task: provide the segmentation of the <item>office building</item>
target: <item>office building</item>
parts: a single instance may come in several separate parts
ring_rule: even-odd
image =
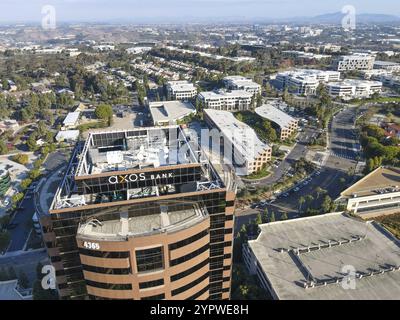
[[[333,82],[327,83],[326,87],[329,94],[334,97],[339,97],[344,99],[365,98],[371,97],[375,93],[382,93],[382,83],[377,81],[357,80],[350,79],[352,80],[345,80],[341,82]]]
[[[400,70],[400,64],[395,62],[385,61],[375,61],[374,64],[374,69],[380,69],[385,70],[391,72],[399,72]]]
[[[359,70],[357,71],[365,70],[369,70],[373,69],[375,61],[375,56],[368,53],[355,53],[355,54],[343,56],[340,57],[333,62],[333,66],[334,70],[341,71],[348,71]]]
[[[170,81],[166,84],[167,94],[168,100],[184,100],[186,101],[195,98],[197,94],[197,88],[193,85],[195,84],[188,82],[190,81]]]
[[[86,141],[77,145],[70,160],[62,183],[57,191],[48,215],[41,218],[43,236],[52,264],[56,270],[57,289],[62,299],[126,299],[143,300],[156,299],[177,300],[186,299],[211,300],[226,299],[230,298],[235,193],[236,187],[230,171],[217,172],[194,141],[189,141],[179,126],[157,128],[141,128],[133,130],[90,133]]]
[[[204,109],[211,109],[229,111],[241,111],[250,110],[253,105],[253,94],[243,90],[239,90],[229,91],[220,90],[218,91],[202,92],[199,94],[197,99]]]
[[[256,275],[261,286],[276,300],[400,300],[400,242],[384,228],[376,222],[370,221],[366,222],[349,216],[343,213],[331,213],[323,215],[276,222],[260,225],[260,233],[256,240],[250,240],[243,248],[243,255],[245,263],[251,274]]]
[[[368,218],[388,214],[398,213],[400,209],[400,168],[384,167],[380,167],[375,170],[357,182],[347,189],[343,191],[336,202],[346,204],[346,209],[351,213],[359,215],[364,218]]]
[[[227,90],[242,90],[254,94],[252,95],[257,95],[261,93],[261,86],[257,83],[250,79],[240,76],[228,76],[223,79],[224,84]]]
[[[156,126],[163,126],[173,124],[175,124],[186,117],[187,117],[196,113],[196,109],[190,102],[176,101],[163,101],[159,102],[149,102],[149,108],[153,123]]]
[[[246,176],[256,172],[263,168],[271,160],[272,154],[272,148],[267,144],[261,141],[253,129],[236,119],[232,113],[224,111],[209,109],[204,109],[204,118],[208,125],[219,130],[224,141],[224,147],[226,143],[230,143],[232,154],[228,154],[229,150],[224,150],[224,157],[230,160],[232,158],[232,163],[238,176]]]
[[[326,71],[310,69],[306,69],[302,70],[300,69],[298,70],[290,71],[278,73],[274,82],[276,87],[281,90],[287,89],[291,93],[299,95],[314,95],[320,83],[326,83],[332,81],[340,81],[340,72],[334,71]]]
[[[295,135],[298,129],[298,120],[292,117],[280,109],[287,107],[286,103],[285,103],[280,100],[268,100],[267,103],[258,108],[254,109],[256,113],[263,118],[271,122],[274,128],[278,130],[280,140],[285,140]]]

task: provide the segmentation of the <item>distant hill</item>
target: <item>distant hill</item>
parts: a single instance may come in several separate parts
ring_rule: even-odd
[[[340,24],[345,14],[339,12],[334,13],[326,14],[313,17],[300,17],[289,19],[293,22],[305,22],[317,24]],[[400,17],[394,15],[380,14],[357,14],[356,19],[357,23],[400,23]]]

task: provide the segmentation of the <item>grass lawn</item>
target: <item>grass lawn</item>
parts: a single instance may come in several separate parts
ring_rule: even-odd
[[[245,179],[249,179],[253,180],[260,179],[264,178],[270,175],[272,173],[269,171],[265,168],[264,168],[260,170],[259,171],[245,177],[243,178]]]

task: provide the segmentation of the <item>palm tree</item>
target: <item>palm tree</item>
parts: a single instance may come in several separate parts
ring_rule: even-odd
[[[317,187],[315,191],[316,191],[317,195],[317,198],[318,200],[321,195],[326,193],[326,190],[322,189],[324,188],[318,187]]]
[[[306,201],[304,197],[302,197],[304,196],[300,197],[298,201],[299,205],[299,211],[303,210],[302,209],[302,206]]]

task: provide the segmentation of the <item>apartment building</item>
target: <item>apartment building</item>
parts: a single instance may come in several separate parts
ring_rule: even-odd
[[[235,193],[236,187],[230,172],[218,173],[195,141],[189,141],[178,125],[160,128],[140,128],[131,130],[90,133],[86,141],[78,144],[74,150],[62,182],[56,193],[48,215],[41,217],[43,236],[51,262],[56,271],[56,284],[61,299],[78,299],[108,300],[117,299],[142,300],[215,300],[230,298]]]
[[[223,79],[224,84],[227,90],[242,90],[253,94],[254,95],[260,94],[261,92],[261,86],[257,83],[252,80],[245,77],[239,76],[228,76]]]
[[[271,159],[272,155],[272,148],[267,144],[260,140],[254,130],[247,125],[237,120],[231,112],[211,109],[204,109],[204,118],[210,127],[215,128],[219,130],[224,141],[224,147],[226,142],[232,146],[232,154],[228,153],[230,151],[224,150],[224,159],[233,159],[232,164],[235,169],[236,174],[240,176],[246,176],[256,172],[263,168]]]
[[[375,56],[367,53],[357,53],[350,55],[342,56],[333,62],[333,66],[334,70],[340,71],[365,70],[369,70],[373,69],[375,61]]]
[[[375,81],[359,80],[345,80],[341,82],[331,82],[326,85],[329,94],[334,97],[339,97],[344,99],[363,98],[367,98],[371,96],[375,93],[382,93],[382,82]]]
[[[340,72],[334,71],[327,71],[311,69],[299,69],[296,70],[278,73],[275,80],[275,84],[278,89],[283,90],[287,88],[289,92],[299,95],[311,95],[315,94],[318,87],[320,83],[326,83],[332,81],[340,81]]]
[[[195,84],[188,82],[190,81],[170,81],[166,84],[167,94],[168,100],[189,100],[194,98],[197,94],[197,88],[193,85]]]
[[[260,107],[255,109],[256,113],[263,118],[268,120],[268,121],[272,122],[273,127],[275,127],[279,133],[280,140],[285,140],[291,137],[296,133],[298,129],[298,125],[299,121],[281,110],[287,106],[283,101],[279,100],[270,100],[265,104]]]
[[[249,92],[242,90],[227,91],[223,90],[216,91],[202,92],[198,95],[197,99],[204,109],[211,109],[229,111],[241,111],[250,110],[253,106],[253,94]]]

